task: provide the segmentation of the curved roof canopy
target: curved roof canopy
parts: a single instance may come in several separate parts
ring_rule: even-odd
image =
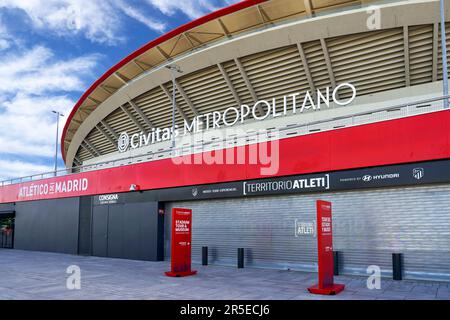
[[[66,160],[66,154],[73,137],[82,123],[90,114],[94,110],[117,91],[142,74],[171,60],[175,57],[189,52],[213,42],[230,38],[238,34],[255,29],[270,26],[277,21],[292,19],[299,17],[311,17],[322,11],[352,5],[360,5],[372,0],[364,0],[360,1],[350,0],[245,0],[207,15],[177,28],[150,42],[134,52],[111,68],[101,77],[91,85],[78,101],[71,112],[63,130],[61,142],[62,159]]]
[[[363,108],[366,116],[378,120],[378,114],[368,112],[375,108],[377,102],[383,103],[397,99],[402,103],[438,92],[441,87],[437,82],[442,79],[439,16],[439,2],[434,0],[399,0],[395,1],[377,0],[352,1],[336,0],[248,0],[218,11],[179,28],[151,42],[120,62],[94,83],[78,102],[66,124],[62,144],[62,150],[67,168],[100,163],[105,166],[127,165],[135,162],[158,160],[163,154],[170,156],[172,145],[163,143],[122,153],[117,150],[120,133],[131,135],[171,126],[173,107],[172,101],[174,92],[176,100],[175,121],[179,127],[199,116],[244,104],[249,105],[261,100],[281,99],[283,95],[319,90],[349,82],[357,87],[357,101],[349,108],[324,112],[320,117],[352,114]],[[259,125],[273,128],[291,127],[316,119],[312,113],[290,118],[283,122],[273,118]],[[367,9],[373,3],[378,5],[381,24],[371,28],[367,21],[375,12]],[[174,91],[171,72],[165,67],[175,63],[184,71],[176,78]],[[341,91],[338,96],[345,99],[351,92]],[[447,37],[450,37],[450,24],[446,23]],[[216,143],[211,135],[211,147]],[[328,130],[326,126],[314,130]],[[450,17],[450,6],[446,14]],[[203,145],[208,142],[202,138]]]

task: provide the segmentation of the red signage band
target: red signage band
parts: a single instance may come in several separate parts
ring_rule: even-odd
[[[191,270],[192,224],[192,209],[174,208],[172,210],[171,247],[171,271],[165,273],[168,276],[172,276],[176,277],[181,276],[186,276],[195,274],[197,272]]]
[[[267,163],[254,164],[248,160],[249,151],[254,145],[225,149],[237,154],[241,149],[247,156],[245,163],[225,164],[195,164],[177,164],[171,159],[165,159],[41,180],[0,187],[0,203],[9,203],[23,201],[128,192],[133,185],[140,190],[145,190],[246,180],[311,173],[316,173],[394,164],[407,163],[450,158],[450,111],[441,111],[422,115],[339,129],[279,140],[278,171],[269,176],[263,175],[261,169],[268,167]],[[209,156],[218,151],[202,153],[204,157]]]

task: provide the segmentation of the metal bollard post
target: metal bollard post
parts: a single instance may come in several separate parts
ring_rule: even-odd
[[[206,246],[202,247],[202,264],[203,266],[207,266],[208,264],[208,248],[209,247]]]
[[[338,251],[333,251],[333,261],[334,271],[334,275],[337,276],[339,275],[339,260],[340,252]]]
[[[403,254],[399,253],[393,253],[392,256],[393,277],[393,280],[402,280],[402,273],[403,269],[402,262]]]
[[[239,268],[244,268],[244,248],[238,248],[237,267]]]

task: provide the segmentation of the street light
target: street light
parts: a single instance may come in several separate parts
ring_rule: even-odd
[[[56,134],[55,151],[54,170],[54,175],[57,176],[57,164],[58,146],[59,128],[59,118],[64,116],[63,114],[57,111],[53,110],[52,113],[56,114]]]
[[[174,150],[175,146],[175,119],[176,99],[176,76],[177,74],[181,74],[183,73],[178,65],[170,65],[165,67],[170,70],[172,75],[172,126],[172,147]]]
[[[440,6],[441,28],[441,41],[442,55],[442,59],[443,65],[442,63],[443,71],[443,94],[444,96],[448,96],[448,76],[447,53],[446,40],[445,17],[445,9],[444,0],[440,0]],[[444,108],[448,108],[448,102],[449,104],[448,98],[444,98]]]

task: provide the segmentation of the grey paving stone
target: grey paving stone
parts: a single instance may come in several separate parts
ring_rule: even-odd
[[[437,295],[436,295],[438,299],[442,299],[449,300],[450,298],[450,288],[442,286],[440,287],[439,287],[437,291]]]
[[[402,281],[401,281],[392,282],[392,283],[386,287],[385,291],[388,292],[408,292],[412,291],[412,290],[415,285],[414,283]]]
[[[381,290],[367,290],[365,277],[349,276],[341,275],[335,279],[336,283],[346,284],[346,290],[337,296],[323,296],[310,294],[306,289],[317,282],[317,273],[248,268],[240,269],[234,267],[193,265],[198,272],[197,276],[182,278],[171,278],[163,275],[170,267],[170,262],[152,262],[67,255],[50,253],[0,249],[0,267],[3,271],[0,280],[0,299],[55,299],[70,300],[85,299],[92,300],[165,299],[182,299],[245,300],[249,299],[288,300],[300,299],[321,300],[365,300],[382,299],[387,300],[418,299],[422,300],[439,299],[450,299],[450,288],[446,282],[415,281],[408,280],[399,282],[383,278]],[[81,267],[81,290],[68,290],[65,286],[67,277],[66,268],[73,264]]]
[[[437,296],[438,286],[426,286],[422,284],[418,284],[420,285],[416,285],[412,288],[411,292],[416,295],[417,294],[425,294]]]

